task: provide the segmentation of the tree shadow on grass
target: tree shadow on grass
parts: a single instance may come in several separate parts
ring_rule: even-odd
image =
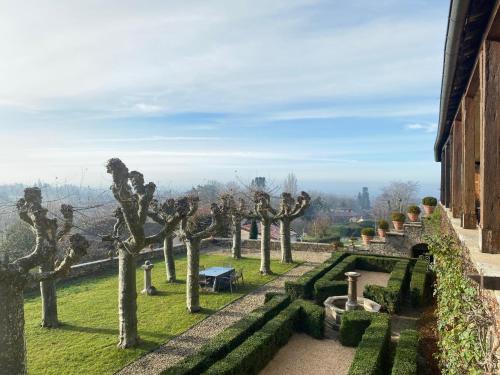
[[[94,334],[113,335],[118,337],[119,333],[118,329],[101,328],[95,327],[91,327],[79,326],[67,323],[62,323],[58,329],[66,331],[70,331],[84,333]],[[170,338],[164,336],[166,335],[158,333],[149,331],[139,330],[139,336],[141,334],[156,338],[160,340],[165,341]],[[158,345],[159,344],[150,341],[150,344]],[[140,341],[149,342],[146,340],[142,340]]]

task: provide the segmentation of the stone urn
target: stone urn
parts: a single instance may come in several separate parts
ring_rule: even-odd
[[[378,234],[379,237],[384,238],[386,237],[387,230],[385,229],[378,228],[377,230]]]
[[[432,215],[435,209],[435,206],[425,205],[423,205],[424,211],[426,214],[427,215]]]
[[[408,218],[410,222],[417,222],[419,219],[419,214],[413,213],[407,213]]]
[[[402,221],[392,221],[393,225],[395,229],[395,230],[399,231],[403,230],[404,222]]]

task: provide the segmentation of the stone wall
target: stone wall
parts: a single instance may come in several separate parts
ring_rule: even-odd
[[[93,275],[100,275],[118,269],[118,257],[109,258],[82,263],[72,266],[67,276],[58,281],[66,281],[82,277]],[[334,251],[334,246],[329,244],[311,243],[304,242],[302,243],[297,242],[292,244],[292,251],[299,251],[330,252]],[[147,260],[152,260],[163,259],[163,247],[151,250],[144,250],[137,256],[136,260],[138,265],[142,264]],[[227,238],[216,238],[215,240],[209,239],[202,241],[201,251],[212,246],[216,246],[225,247],[229,250],[232,244],[232,240]],[[250,250],[260,250],[260,240],[242,240],[242,252],[244,253]],[[174,253],[177,255],[186,253],[186,249],[184,244],[174,245]],[[280,250],[280,241],[271,241],[271,250]],[[27,286],[25,290],[36,290],[40,287],[37,282]]]
[[[306,242],[293,242],[291,245],[293,251],[298,251],[321,252],[332,252],[336,249],[333,244],[329,244]],[[260,239],[254,240],[248,239],[246,240],[242,240],[242,248],[243,252],[250,250],[259,250],[261,243]],[[271,241],[271,250],[280,250],[281,248],[280,241]],[[230,245],[230,240],[228,240],[228,241]]]
[[[423,222],[417,222],[415,223],[410,223],[404,224],[404,229],[400,232],[388,232],[385,238],[378,237],[370,242],[370,244],[365,250],[369,252],[383,255],[396,256],[412,257],[412,250],[414,246],[423,243],[423,236],[425,229]]]

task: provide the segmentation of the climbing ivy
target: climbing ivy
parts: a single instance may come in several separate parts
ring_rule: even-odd
[[[477,374],[490,373],[492,365],[489,347],[487,343],[487,333],[492,321],[484,303],[481,299],[481,291],[476,283],[467,277],[466,266],[462,250],[450,235],[445,235],[436,230],[426,238],[429,248],[435,259],[433,267],[436,275],[436,283],[434,293],[437,300],[437,328],[439,336],[437,357],[443,374]]]

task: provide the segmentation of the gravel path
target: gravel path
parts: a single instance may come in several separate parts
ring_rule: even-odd
[[[162,345],[156,350],[144,356],[120,370],[117,374],[138,374],[142,375],[157,374],[170,367],[184,358],[194,353],[213,337],[257,307],[263,304],[265,293],[270,292],[284,292],[284,281],[292,280],[297,278],[330,257],[330,253],[310,252],[294,252],[294,259],[305,262],[247,295],[239,299],[198,323],[180,335]],[[272,258],[280,258],[279,252],[272,252]],[[245,253],[244,256],[259,256],[258,252],[254,253]],[[223,251],[215,248],[213,251]]]
[[[390,273],[377,272],[361,270],[355,270],[355,272],[358,272],[362,275],[358,278],[357,285],[357,296],[363,296],[363,292],[366,285],[378,285],[384,287],[386,287],[388,283],[390,277]]]
[[[346,375],[348,372],[357,348],[345,347],[338,341],[329,339],[318,340],[311,337],[306,334],[297,333],[292,336],[287,344],[282,348],[258,375],[301,375],[305,374],[326,375],[334,374],[337,375]]]

